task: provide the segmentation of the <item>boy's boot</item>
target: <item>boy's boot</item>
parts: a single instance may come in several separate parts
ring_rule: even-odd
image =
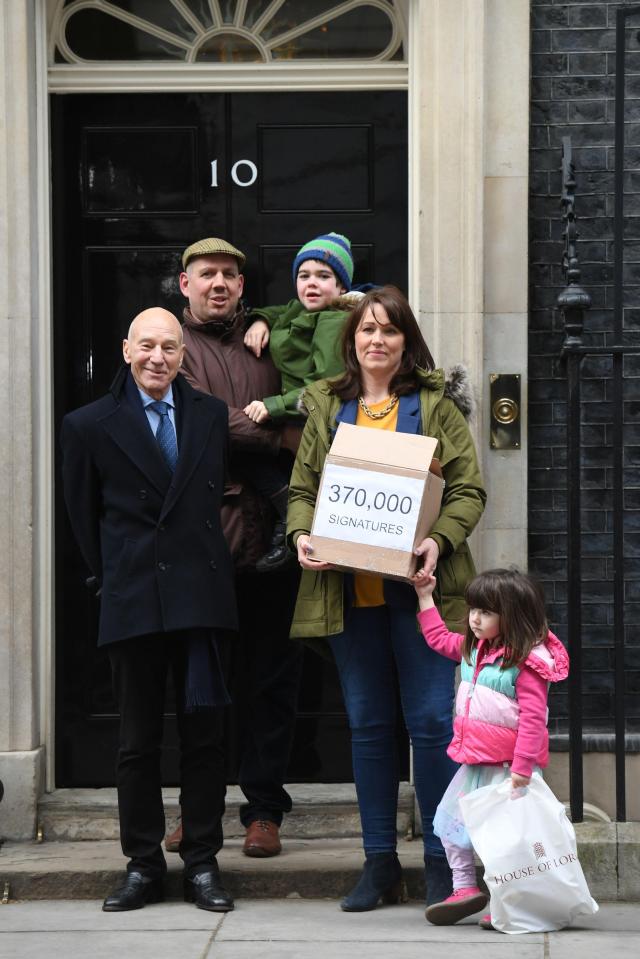
[[[256,572],[268,572],[286,567],[294,561],[295,557],[286,544],[286,528],[288,497],[288,487],[284,487],[281,491],[274,495],[270,499],[278,518],[275,524],[269,548],[266,554],[256,562]]]
[[[401,868],[396,851],[366,854],[364,869],[356,886],[341,902],[341,910],[349,912],[369,911],[375,909],[380,899],[387,904],[395,904],[401,901],[406,901],[406,895],[403,885]]]

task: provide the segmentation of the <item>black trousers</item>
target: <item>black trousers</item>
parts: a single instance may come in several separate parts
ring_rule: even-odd
[[[112,670],[114,694],[120,713],[120,742],[116,769],[122,850],[129,859],[128,870],[161,877],[167,870],[161,844],[166,829],[161,789],[161,759],[164,704],[167,674],[171,670],[175,687],[177,720],[181,754],[181,796],[183,831],[181,853],[187,877],[210,868],[222,844],[222,818],[225,806],[225,778],[223,743],[223,708],[210,709],[192,713],[184,713],[184,681],[186,662],[185,632],[149,634],[112,644],[108,648]]]
[[[238,574],[236,578],[240,632],[231,645],[231,693],[240,721],[238,750],[231,750],[239,756],[238,781],[247,801],[240,809],[240,817],[244,826],[258,819],[266,819],[281,825],[284,813],[291,811],[291,799],[284,787],[295,728],[299,685],[302,665],[301,643],[288,639],[298,586],[300,572],[297,566],[279,572],[259,574],[251,572]]]

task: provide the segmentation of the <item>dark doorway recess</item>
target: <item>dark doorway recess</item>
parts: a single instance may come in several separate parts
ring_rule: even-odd
[[[407,289],[407,107],[404,93],[378,91],[357,93],[61,95],[52,97],[55,408],[56,431],[64,413],[105,393],[120,362],[122,339],[134,314],[151,305],[163,305],[180,316],[184,303],[178,285],[181,251],[196,239],[210,235],[227,237],[247,254],[245,295],[252,306],[285,302],[294,295],[290,268],[297,248],[309,238],[331,230],[346,234],[353,244],[357,282],[392,282]],[[58,483],[56,497],[56,784],[60,787],[112,785],[117,731],[106,655],[96,649],[97,606],[84,587],[85,570],[69,529]],[[351,779],[349,737],[334,665],[307,653],[300,697],[298,723],[288,781],[343,781]],[[171,701],[167,700],[164,782],[169,785],[178,783],[177,741]],[[229,781],[234,782],[239,744],[233,706],[229,711],[228,759]],[[403,777],[408,773],[408,747],[402,740]]]

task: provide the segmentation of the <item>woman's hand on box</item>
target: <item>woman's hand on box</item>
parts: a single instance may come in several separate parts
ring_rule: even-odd
[[[414,551],[415,555],[424,557],[421,569],[426,575],[430,576],[434,574],[437,564],[439,556],[439,549],[438,545],[434,539],[427,537],[418,544]]]
[[[300,534],[296,544],[299,564],[304,569],[319,571],[331,569],[331,564],[313,559],[310,554],[314,551],[310,541],[310,536],[306,534]]]

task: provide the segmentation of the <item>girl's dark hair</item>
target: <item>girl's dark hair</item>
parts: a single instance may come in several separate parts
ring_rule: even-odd
[[[391,379],[389,391],[398,395],[404,395],[415,391],[420,386],[416,371],[416,366],[429,371],[435,369],[435,364],[409,304],[402,292],[394,286],[389,285],[375,288],[366,293],[346,319],[342,335],[341,348],[345,369],[344,373],[332,381],[331,388],[342,400],[355,399],[361,392],[361,372],[355,349],[355,334],[365,314],[370,311],[376,316],[376,306],[386,310],[390,323],[404,334],[405,343],[400,367]]]
[[[532,649],[546,638],[548,630],[543,590],[539,583],[532,577],[515,569],[494,569],[478,574],[468,585],[464,594],[468,609],[481,609],[500,615],[500,639],[505,648],[505,652],[502,664],[503,669],[522,663],[530,653]],[[477,641],[468,623],[461,653],[469,663],[471,652]]]

